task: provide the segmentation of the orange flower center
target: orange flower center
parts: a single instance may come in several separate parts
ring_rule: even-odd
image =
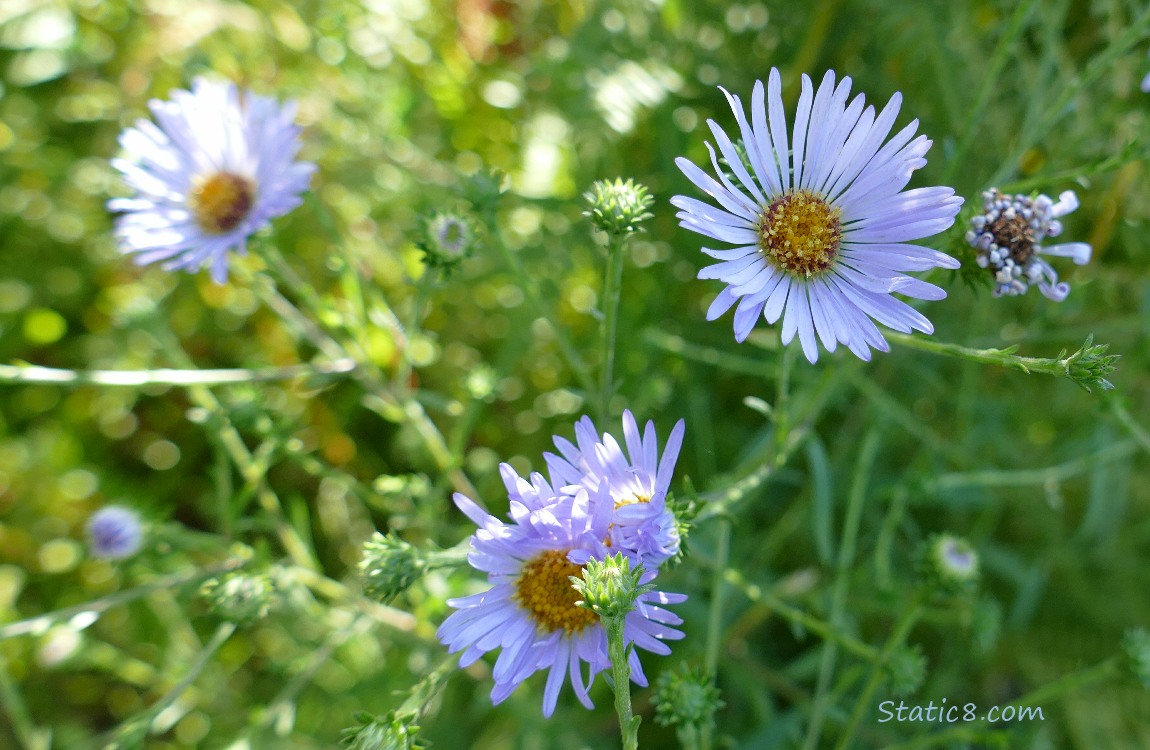
[[[810,277],[824,272],[829,269],[841,243],[841,210],[828,204],[824,198],[804,189],[798,189],[778,196],[768,207],[759,221],[759,250],[779,267],[796,276]]]
[[[222,234],[235,228],[247,216],[254,204],[255,186],[251,180],[242,176],[227,172],[219,172],[198,182],[189,195],[189,205],[200,228],[205,232],[211,234]]]
[[[568,636],[582,631],[586,626],[595,624],[600,618],[591,611],[575,605],[580,599],[570,580],[571,576],[581,577],[583,568],[567,560],[567,551],[549,550],[539,554],[525,565],[516,584],[515,598],[518,604],[529,613],[540,631],[548,633],[562,628]]]

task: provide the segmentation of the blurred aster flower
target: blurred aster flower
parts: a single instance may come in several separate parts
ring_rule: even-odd
[[[1140,86],[1141,90],[1146,93],[1150,93],[1150,73],[1147,73],[1145,77],[1142,80]],[[1150,52],[1147,53],[1150,54]]]
[[[605,432],[600,439],[591,418],[584,416],[575,426],[576,444],[556,435],[553,441],[562,455],[543,454],[553,482],[559,485],[581,485],[593,491],[604,485],[615,506],[610,538],[611,547],[636,552],[645,568],[653,570],[678,553],[681,541],[675,516],[667,505],[667,494],[683,439],[686,424],[680,419],[672,430],[660,458],[654,422],[648,420],[641,438],[634,415],[628,410],[623,413],[623,428],[627,453],[613,437]],[[504,478],[510,493],[513,489],[505,473]]]
[[[141,549],[143,533],[140,518],[135,512],[124,507],[112,505],[101,509],[91,516],[86,527],[93,556],[109,559],[122,559],[132,556]]]
[[[995,296],[1012,296],[1024,294],[1031,284],[1037,284],[1041,293],[1053,301],[1063,301],[1071,289],[1065,282],[1059,283],[1057,273],[1041,255],[1071,257],[1076,264],[1083,265],[1090,260],[1092,249],[1089,244],[1080,242],[1058,244],[1045,247],[1040,244],[1044,238],[1058,236],[1064,227],[1057,219],[1076,210],[1080,203],[1073,191],[1062,192],[1057,203],[1044,194],[1033,198],[1022,195],[1008,196],[993,188],[983,193],[983,212],[971,218],[971,228],[965,235],[966,241],[977,250],[976,261],[978,265],[991,271],[995,277]]]
[[[123,253],[135,253],[135,261],[140,265],[163,261],[165,269],[193,271],[209,266],[214,282],[226,282],[228,250],[244,253],[247,238],[275,218],[297,208],[316,165],[293,160],[299,148],[294,102],[280,106],[274,99],[240,91],[230,82],[221,83],[199,78],[193,82],[192,91],[173,90],[170,101],[153,100],[148,103],[158,125],[143,118],[119,135],[126,157],[112,160],[136,196],[109,200],[109,210],[123,213],[116,219],[115,232]]]
[[[474,223],[467,215],[455,212],[437,212],[426,221],[426,239],[418,245],[424,253],[424,260],[429,266],[450,269],[458,265],[463,259],[471,254],[475,246],[476,234]]]
[[[818,340],[829,353],[841,342],[861,359],[870,360],[870,348],[888,352],[889,345],[871,319],[900,332],[934,332],[926,317],[891,294],[935,301],[946,297],[943,289],[899,272],[959,267],[958,261],[938,251],[906,242],[929,237],[950,227],[963,202],[949,186],[903,190],[914,171],[924,166],[931,141],[924,136],[913,137],[919,121],[914,120],[883,145],[902,103],[898,92],[877,116],[860,93],[847,105],[851,79],[845,76],[836,86],[834,71],[827,72],[816,92],[805,73],[792,134],[788,134],[778,69],[771,69],[766,90],[760,80],[753,89],[749,122],[740,99],[724,91],[736,117],[746,157],[714,121],[708,123],[731,176],[724,172],[711,145],[707,144],[717,181],[684,157],[675,161],[684,174],[719,206],[680,195],[671,199],[683,228],[739,247],[723,250],[702,249],[704,253],[721,261],[698,272],[699,279],[719,279],[727,284],[706,312],[709,321],[717,318],[738,302],[734,318],[735,340],[744,341],[761,315],[770,325],[782,318],[781,341],[788,345],[796,335],[809,362],[818,360]]]
[[[543,700],[543,715],[552,715],[563,683],[569,678],[577,699],[588,708],[593,706],[587,694],[596,674],[610,667],[605,632],[597,614],[576,604],[580,599],[569,578],[582,575],[582,566],[592,559],[602,560],[609,552],[605,544],[614,506],[605,492],[593,492],[581,487],[547,496],[533,491],[531,507],[512,497],[509,524],[486,513],[468,498],[457,493],[454,502],[480,529],[471,537],[470,565],[487,573],[492,587],[484,592],[447,601],[457,611],[448,617],[436,632],[452,653],[463,650],[459,666],[466,667],[491,650],[502,648],[493,670],[492,702],[498,704],[531,674],[543,669],[549,670]],[[651,591],[641,594],[625,621],[625,641],[663,656],[671,651],[663,641],[684,637],[674,628],[682,619],[657,605],[683,602],[686,596]],[[645,687],[647,683],[634,649],[628,656],[634,682]],[[643,585],[654,579],[654,571],[644,574]]]

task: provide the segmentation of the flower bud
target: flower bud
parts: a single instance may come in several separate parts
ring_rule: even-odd
[[[621,552],[599,560],[589,560],[583,568],[582,578],[575,576],[570,577],[575,589],[583,598],[577,605],[590,610],[604,618],[623,618],[633,609],[636,599],[653,588],[651,584],[640,585],[643,570],[642,565],[632,569],[630,560]]]
[[[713,726],[715,712],[725,704],[720,698],[720,692],[700,671],[683,664],[677,669],[663,672],[656,681],[654,699],[656,710],[656,722],[661,725],[698,730]]]
[[[414,716],[405,716],[397,717],[394,711],[384,716],[373,716],[365,712],[355,715],[359,726],[344,730],[344,737],[341,743],[345,750],[417,750],[428,746],[415,737],[420,728],[412,723]]]
[[[648,193],[647,188],[629,179],[625,182],[617,178],[613,181],[597,180],[584,196],[590,207],[583,215],[590,218],[595,227],[611,235],[622,236],[639,231],[642,222],[654,216],[648,210],[653,204],[653,199]]]
[[[254,574],[238,571],[216,578],[209,579],[201,586],[201,594],[208,602],[212,610],[219,616],[236,623],[250,623],[264,618],[278,601],[278,589],[273,579],[266,574]]]
[[[920,555],[920,566],[923,572],[934,585],[949,594],[957,594],[973,589],[977,584],[980,570],[978,554],[966,540],[948,533],[944,533],[932,536],[926,543]]]
[[[142,545],[143,530],[139,516],[133,511],[123,507],[114,505],[105,507],[91,516],[87,525],[87,531],[93,556],[114,560],[127,558],[138,552]]]
[[[375,532],[370,540],[365,542],[363,556],[359,564],[360,575],[365,595],[385,603],[389,602],[404,592],[428,570],[427,562],[414,547],[393,532],[386,535]]]

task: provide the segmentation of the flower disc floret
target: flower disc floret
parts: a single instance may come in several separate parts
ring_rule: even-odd
[[[217,172],[209,177],[197,181],[188,198],[188,204],[199,226],[205,233],[214,235],[223,234],[235,228],[248,214],[253,206],[255,191],[255,186],[251,180],[243,176],[228,172]]]
[[[841,244],[841,209],[831,206],[822,197],[807,190],[800,190],[786,193],[774,199],[764,213],[758,227],[760,251],[776,265],[794,275],[808,278],[829,270]]]
[[[571,576],[582,578],[582,567],[567,560],[568,550],[548,550],[538,554],[524,565],[515,586],[515,598],[520,607],[527,611],[541,632],[548,633],[561,629],[569,636],[598,621],[597,614],[576,605],[580,598],[571,583]]]
[[[701,250],[721,262],[701,269],[700,279],[718,279],[726,284],[706,313],[712,321],[733,307],[735,340],[744,341],[761,317],[770,325],[780,321],[783,345],[797,337],[808,361],[817,362],[820,344],[830,353],[843,343],[859,358],[869,361],[871,349],[889,351],[889,345],[874,322],[900,332],[934,332],[929,319],[891,294],[929,300],[945,298],[943,289],[902,272],[959,267],[958,260],[936,250],[909,243],[949,229],[963,202],[950,187],[904,189],[915,171],[923,166],[932,141],[916,133],[916,120],[888,139],[903,98],[897,93],[878,114],[860,94],[849,101],[851,80],[828,71],[816,89],[805,74],[792,130],[786,124],[780,71],[772,68],[766,86],[757,81],[752,93],[749,117],[740,99],[724,91],[734,114],[740,138],[733,141],[713,120],[708,123],[719,152],[707,143],[714,178],[686,158],[676,159],[677,167],[716,204],[681,195],[671,198],[682,227],[735,248]]]

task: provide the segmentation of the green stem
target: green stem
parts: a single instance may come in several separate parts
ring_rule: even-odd
[[[118,728],[108,733],[109,743],[100,746],[121,747],[113,738],[138,737],[145,735],[151,730],[153,720],[184,693],[198,677],[219,648],[227,641],[237,628],[236,623],[226,622],[219,625],[212,638],[204,647],[187,673],[177,684],[155,703],[147,708],[143,713],[134,715]]]
[[[868,662],[875,662],[879,657],[878,649],[831,627],[829,623],[787,603],[770,590],[747,581],[739,571],[729,568],[725,574],[725,580],[742,591],[748,600],[763,607],[827,641],[834,641],[844,648],[844,650]]]
[[[1114,387],[1102,377],[1112,371],[1118,356],[1105,354],[1105,347],[1092,346],[1092,336],[1088,337],[1082,348],[1068,356],[1065,351],[1056,358],[1042,358],[1016,356],[1017,345],[1004,349],[976,349],[923,337],[891,332],[886,334],[889,341],[906,347],[939,355],[1018,370],[1028,374],[1039,373],[1072,380],[1089,391],[1092,384],[1105,390]]]
[[[626,236],[620,237],[612,235],[607,248],[607,261],[604,278],[602,305],[604,317],[601,329],[602,372],[598,414],[601,425],[605,424],[610,416],[610,403],[614,387],[614,366],[619,305],[621,296],[622,276],[625,263]]]
[[[402,347],[401,358],[393,379],[393,389],[396,393],[407,394],[411,392],[410,381],[412,370],[411,347],[417,333],[421,330],[424,317],[423,310],[430,295],[431,289],[435,286],[439,273],[437,269],[426,267],[416,284],[416,293],[409,319],[405,331],[406,345]]]
[[[837,631],[842,628],[846,601],[855,554],[870,469],[878,450],[880,434],[872,429],[864,438],[855,467],[854,478],[849,493],[840,546],[836,559],[835,574],[829,620],[830,629]],[[835,641],[828,641],[824,647],[811,710],[811,719],[803,746],[805,750],[813,750],[818,747],[822,726],[829,703],[827,694],[837,655],[837,647]]]
[[[990,97],[1000,89],[1000,76],[1006,64],[1014,55],[1016,41],[1024,29],[1026,21],[1037,4],[1037,0],[1030,0],[1016,6],[1013,14],[992,55],[987,70],[981,74],[982,85],[968,110],[969,116],[963,128],[960,140],[953,154],[947,163],[943,178],[943,184],[951,184],[953,176],[960,165],[964,163],[966,154],[972,145],[978,133],[978,127],[987,111]]]
[[[625,640],[625,616],[601,618],[607,634],[609,656],[612,663],[614,685],[615,707],[619,718],[623,744],[623,750],[638,750],[638,728],[642,717],[633,716],[630,691],[630,667],[628,659],[628,649]]]
[[[920,590],[895,627],[883,648],[879,659],[872,665],[868,680],[857,700],[846,728],[840,737],[836,750],[849,750],[863,716],[867,710],[874,694],[884,678],[884,669],[894,651],[902,645],[920,616],[927,591]]]
[[[87,371],[53,368],[30,365],[0,365],[0,383],[26,383],[68,386],[139,387],[155,385],[164,385],[180,387],[226,385],[244,383],[282,381],[303,378],[310,380],[334,379],[353,372],[357,364],[351,358],[340,358],[329,362],[249,369],[176,369],[124,370],[91,370]]]
[[[491,243],[497,246],[505,262],[518,279],[533,313],[536,317],[550,321],[554,320],[554,315],[543,302],[533,282],[519,260],[503,241],[497,238]],[[553,325],[552,329],[561,355],[585,392],[590,395],[595,392],[595,382],[588,367],[563,329]]]
[[[49,750],[51,742],[51,735],[49,731],[37,729],[20,694],[7,670],[6,664],[0,664],[0,716],[7,714],[13,732],[21,750]]]
[[[35,616],[27,619],[7,624],[0,628],[0,641],[25,634],[39,634],[45,632],[54,623],[85,614],[100,614],[114,606],[141,598],[155,592],[176,589],[190,583],[197,582],[240,568],[246,563],[245,559],[236,557],[209,568],[196,570],[189,573],[167,576],[146,584],[122,591],[113,593],[98,599]]]

